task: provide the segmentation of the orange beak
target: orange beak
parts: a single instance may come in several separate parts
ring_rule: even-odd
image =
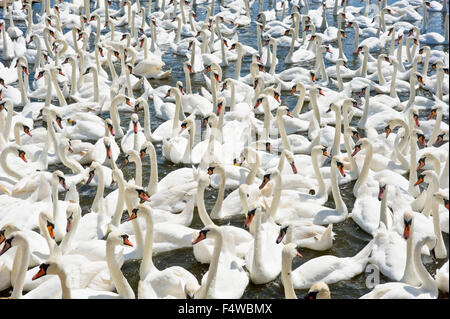
[[[436,114],[436,112],[433,108],[433,110],[431,110],[429,116],[428,115],[428,120],[432,119]]]
[[[403,237],[406,239],[408,239],[410,237],[411,229],[411,224],[407,224],[409,225],[405,225]]]
[[[133,247],[133,245],[128,238],[126,238],[123,240],[123,244],[129,246]]]
[[[19,156],[23,161],[27,163],[27,158],[26,160],[25,153],[23,152],[19,154]]]
[[[247,215],[244,225],[244,226],[247,230],[253,219],[255,214],[253,213],[251,214],[247,214]]]
[[[39,270],[32,278],[33,281],[41,277],[46,275],[46,271],[42,268],[39,269]]]
[[[291,95],[296,92],[296,86],[292,87],[292,88],[290,92]]]
[[[193,245],[205,239],[206,237],[206,235],[202,232],[200,232],[198,237],[192,242],[192,246]]]
[[[422,176],[419,176],[418,180],[415,182],[414,186],[416,186],[420,184],[424,181]]]

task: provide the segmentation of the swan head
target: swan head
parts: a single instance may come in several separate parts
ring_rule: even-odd
[[[105,126],[105,127],[109,132],[112,135],[110,136],[115,136],[114,128],[113,127],[113,123],[111,119],[109,118],[108,118],[104,120]]]
[[[49,211],[42,211],[39,215],[39,223],[41,231],[46,231],[51,238],[54,239],[55,237],[54,231],[55,227],[53,216]]]
[[[194,119],[190,117],[187,117],[187,118],[183,120],[180,126],[181,128],[179,132],[180,135],[185,129],[192,130],[194,128],[195,122],[194,124]]]
[[[441,202],[447,209],[448,211],[449,209],[449,199],[448,192],[447,194],[444,190],[440,189],[440,190],[434,193],[433,196],[434,199]]]
[[[342,155],[336,155],[334,156],[333,156],[331,165],[335,165],[342,176],[343,177],[347,176],[346,175],[344,168],[344,159]]]
[[[55,258],[51,258],[45,262],[40,264],[38,271],[33,275],[32,279],[33,281],[44,276],[49,275],[55,275],[64,274],[65,272],[64,268],[60,262]]]
[[[283,247],[282,254],[282,260],[291,260],[295,257],[302,257],[302,256],[299,251],[298,251],[295,243],[288,243]]]
[[[86,185],[89,185],[90,181],[91,182],[95,175],[96,171],[98,172],[96,173],[102,174],[101,169],[102,171],[101,164],[96,161],[93,161],[90,166],[88,174],[88,178],[86,182]]]
[[[203,189],[210,185],[210,179],[209,175],[205,172],[203,171],[199,171],[198,176],[197,183],[198,181],[198,187],[199,189]]]
[[[129,246],[133,247],[133,245],[129,239],[129,235],[117,229],[109,233],[106,242],[107,240],[107,246],[116,246],[120,245]]]
[[[314,284],[313,284],[309,290],[308,293],[304,298],[305,299],[331,299],[330,292],[328,285],[324,282],[319,282]]]
[[[221,238],[222,235],[220,227],[217,226],[213,224],[212,224],[203,228],[203,229],[199,231],[197,237],[195,234],[194,232],[193,237],[196,236],[192,243],[192,245],[194,245],[199,242],[205,239],[210,237],[214,238],[218,236],[220,236]]]
[[[128,219],[126,220],[129,221],[130,221],[138,217],[138,216],[141,213],[145,214],[151,217],[152,216],[152,212],[150,207],[148,205],[142,204],[138,204],[132,211],[130,214]]]
[[[286,115],[292,118],[293,117],[288,107],[283,105],[279,107],[278,106],[277,112],[277,116],[281,117],[280,118],[285,115]]]
[[[427,143],[424,135],[422,130],[415,128],[411,130],[411,134],[415,134],[417,138],[417,140],[423,147],[427,147]]]
[[[386,193],[387,182],[385,178],[381,178],[379,181],[379,187],[378,200],[381,201],[382,201]]]
[[[256,215],[257,209],[258,208],[254,208],[254,209],[248,211],[246,215],[246,218],[244,223],[244,227],[245,229],[249,229],[250,225],[253,220],[254,216]]]
[[[260,190],[262,190],[268,182],[269,182],[276,177],[280,177],[280,172],[276,169],[272,169],[271,171],[263,176],[263,179],[259,187]]]
[[[316,155],[322,154],[322,155],[327,157],[330,158],[330,156],[328,152],[327,147],[322,145],[316,145],[312,148],[311,155],[315,154],[314,155],[318,154]]]
[[[81,214],[81,208],[78,203],[70,202],[66,209],[66,232],[70,232],[71,228],[72,228],[73,220],[76,216],[77,219],[80,218]]]
[[[353,150],[352,157],[354,157],[360,150],[361,152],[362,147],[371,143],[370,142],[367,138],[362,138],[358,140],[358,141],[355,145]]]
[[[433,146],[437,146],[440,143],[444,141],[449,139],[449,133],[448,129],[444,129],[446,130],[441,131],[440,135],[439,133],[434,144],[433,145]]]
[[[26,157],[26,152],[20,148],[20,146],[16,144],[13,144],[7,147],[10,152],[12,152],[16,151],[19,158],[21,158],[23,161],[27,163],[28,161]],[[4,152],[4,154],[7,154],[7,152]],[[5,147],[4,151],[6,149]]]
[[[58,183],[62,186],[65,191],[67,191],[69,190],[67,186],[66,185],[65,177],[63,172],[59,170],[57,170],[53,172],[52,176],[52,180],[57,183]]]
[[[132,125],[134,134],[136,134],[138,133],[138,129],[139,119],[137,113],[133,113],[131,116],[130,121],[130,125]]]
[[[361,140],[360,139],[359,133],[357,129],[353,127],[350,126],[346,128],[344,132],[346,134],[351,134],[353,138],[357,141]]]
[[[403,236],[407,241],[409,237],[410,238],[413,225],[413,223],[414,215],[412,211],[407,210],[404,214],[404,229]]]
[[[289,229],[289,225],[285,225],[281,227],[280,226],[280,230],[278,236],[276,240],[276,243],[279,244],[284,238],[287,233],[288,229]]]
[[[4,241],[11,236],[11,234],[17,231],[21,230],[16,224],[12,223],[8,223],[4,225],[3,226],[0,230],[0,245],[3,244]]]
[[[218,163],[211,163],[207,170],[207,174],[211,176],[212,175],[218,173],[224,173],[224,169],[222,165]]]
[[[306,91],[305,87],[302,82],[297,82],[291,89],[290,94],[293,94],[298,91],[301,93],[305,93]]]
[[[19,230],[12,233],[11,234],[8,238],[4,240],[4,245],[2,249],[0,251],[0,256],[1,256],[9,250],[13,245],[13,243],[17,242],[16,243],[16,245],[19,245],[19,241],[28,243],[28,242],[24,233],[20,230]]]
[[[153,148],[154,148],[153,144],[149,141],[146,140],[142,145],[140,150],[139,155],[141,159],[146,155],[147,151],[147,149],[153,146]]]

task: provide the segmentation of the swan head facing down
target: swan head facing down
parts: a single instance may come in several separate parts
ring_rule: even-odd
[[[332,157],[331,165],[335,165],[338,170],[342,176],[343,177],[347,176],[346,175],[344,168],[344,159],[342,155],[336,155]]]
[[[263,177],[262,183],[260,184],[259,189],[261,190],[265,187],[267,183],[276,177],[278,177],[280,176],[280,172],[276,169],[273,170],[273,171],[266,174]]]
[[[134,135],[135,134],[139,133],[138,132],[139,123],[139,119],[137,113],[133,113],[131,116],[130,123],[130,125],[132,125]]]
[[[97,172],[100,168],[101,170],[101,164],[96,161],[93,161],[90,166],[88,174],[88,178],[86,182],[86,185],[89,185],[90,181],[91,182],[95,175],[97,169]]]
[[[63,171],[57,170],[53,172],[52,176],[52,180],[55,184],[59,184],[58,183],[62,186],[65,191],[67,191],[69,190],[66,184],[66,182]]]
[[[283,263],[285,263],[284,261],[292,261],[294,257],[302,257],[301,253],[298,251],[295,243],[287,243],[283,248],[282,253],[282,257]]]
[[[314,284],[313,284],[309,290],[307,295],[305,295],[304,299],[329,299],[331,298],[330,291],[328,285],[324,282],[319,282]]]
[[[410,238],[413,227],[413,225],[414,215],[412,211],[407,210],[404,214],[404,229],[403,236],[405,240],[409,240],[407,239]]]
[[[386,193],[387,183],[387,182],[385,178],[381,178],[379,181],[379,187],[378,200],[381,201],[382,201]]]
[[[288,107],[283,105],[281,106],[279,106],[277,110],[277,117],[281,117],[280,118],[285,115],[286,115],[292,118],[293,117]]]
[[[449,211],[449,197],[447,193],[441,189],[440,190],[436,192],[433,194],[433,198],[439,202],[440,201]]]

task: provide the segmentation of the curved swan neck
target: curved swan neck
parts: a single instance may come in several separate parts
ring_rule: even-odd
[[[366,149],[366,153],[363,166],[359,175],[359,177],[354,186],[354,187],[353,191],[354,195],[358,193],[360,186],[364,183],[365,183],[368,177],[369,170],[371,159],[372,161],[373,151],[372,145],[367,139],[364,145]]]
[[[7,157],[8,155],[13,153],[17,150],[14,146],[10,146],[3,149],[0,156],[0,160],[1,166],[4,172],[18,180],[20,180],[23,176],[8,166]]]
[[[343,201],[340,192],[338,184],[337,175],[338,174],[337,169],[336,163],[332,163],[330,173],[331,171],[331,173],[330,177],[331,181],[332,194],[335,202],[336,210],[337,211],[342,215],[347,215],[348,211],[347,207]]]
[[[135,295],[131,287],[125,277],[124,277],[116,260],[114,252],[117,244],[113,243],[107,241],[106,248],[106,254],[108,267],[110,271],[111,275],[113,281],[117,291],[120,296],[127,299],[135,299]]]
[[[197,192],[197,205],[199,216],[201,220],[205,227],[209,226],[210,225],[214,225],[214,224],[207,212],[206,209],[204,201],[204,194],[205,188],[200,186]]]

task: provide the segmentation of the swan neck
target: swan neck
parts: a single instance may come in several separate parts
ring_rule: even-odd
[[[108,267],[110,271],[112,279],[118,293],[122,298],[131,299],[135,299],[135,295],[127,280],[123,275],[117,262],[115,258],[115,253],[114,253],[116,245],[112,243],[107,242],[106,247],[106,254]]]

